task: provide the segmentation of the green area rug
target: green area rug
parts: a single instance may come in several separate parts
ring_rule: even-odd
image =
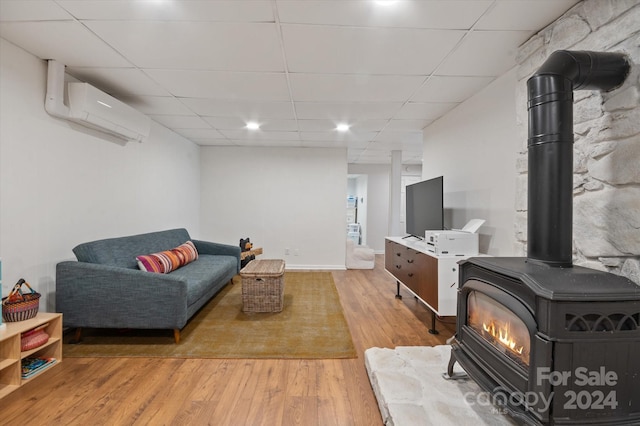
[[[63,357],[163,357],[186,358],[288,358],[295,359],[352,358],[357,356],[334,283],[330,272],[285,272],[284,311],[277,313],[242,313],[241,277],[234,278],[234,284],[227,286],[196,314],[181,331],[181,343],[175,344],[172,330],[119,330],[89,329],[83,330],[83,338],[80,344],[68,344],[73,337],[73,331],[66,336],[63,348]]]

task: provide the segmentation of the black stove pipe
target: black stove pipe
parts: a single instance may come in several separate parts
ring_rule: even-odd
[[[573,169],[573,90],[586,89],[611,90],[621,85],[629,73],[630,65],[624,54],[607,52],[569,51],[554,51],[527,83],[528,95],[528,241],[527,260],[557,267],[572,267]]]

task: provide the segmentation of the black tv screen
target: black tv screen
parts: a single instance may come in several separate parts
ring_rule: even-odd
[[[426,230],[444,230],[443,195],[443,176],[406,186],[406,233],[419,238],[424,239]]]

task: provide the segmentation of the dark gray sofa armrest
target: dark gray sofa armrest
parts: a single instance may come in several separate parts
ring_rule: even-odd
[[[168,275],[106,265],[72,261],[57,263],[56,272],[56,311],[63,313],[63,322],[66,327],[116,328],[181,329],[187,323],[187,283],[182,279]]]
[[[239,272],[241,263],[240,258],[240,247],[231,245],[199,240],[192,240],[196,247],[198,253],[212,255],[220,255],[233,256],[237,258],[237,272]]]

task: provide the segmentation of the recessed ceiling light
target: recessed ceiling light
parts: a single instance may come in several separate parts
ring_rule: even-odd
[[[341,123],[336,126],[336,130],[341,132],[345,132],[349,130],[350,126],[347,124]]]
[[[246,128],[250,130],[256,130],[260,128],[260,124],[256,122],[249,122],[246,124]]]

